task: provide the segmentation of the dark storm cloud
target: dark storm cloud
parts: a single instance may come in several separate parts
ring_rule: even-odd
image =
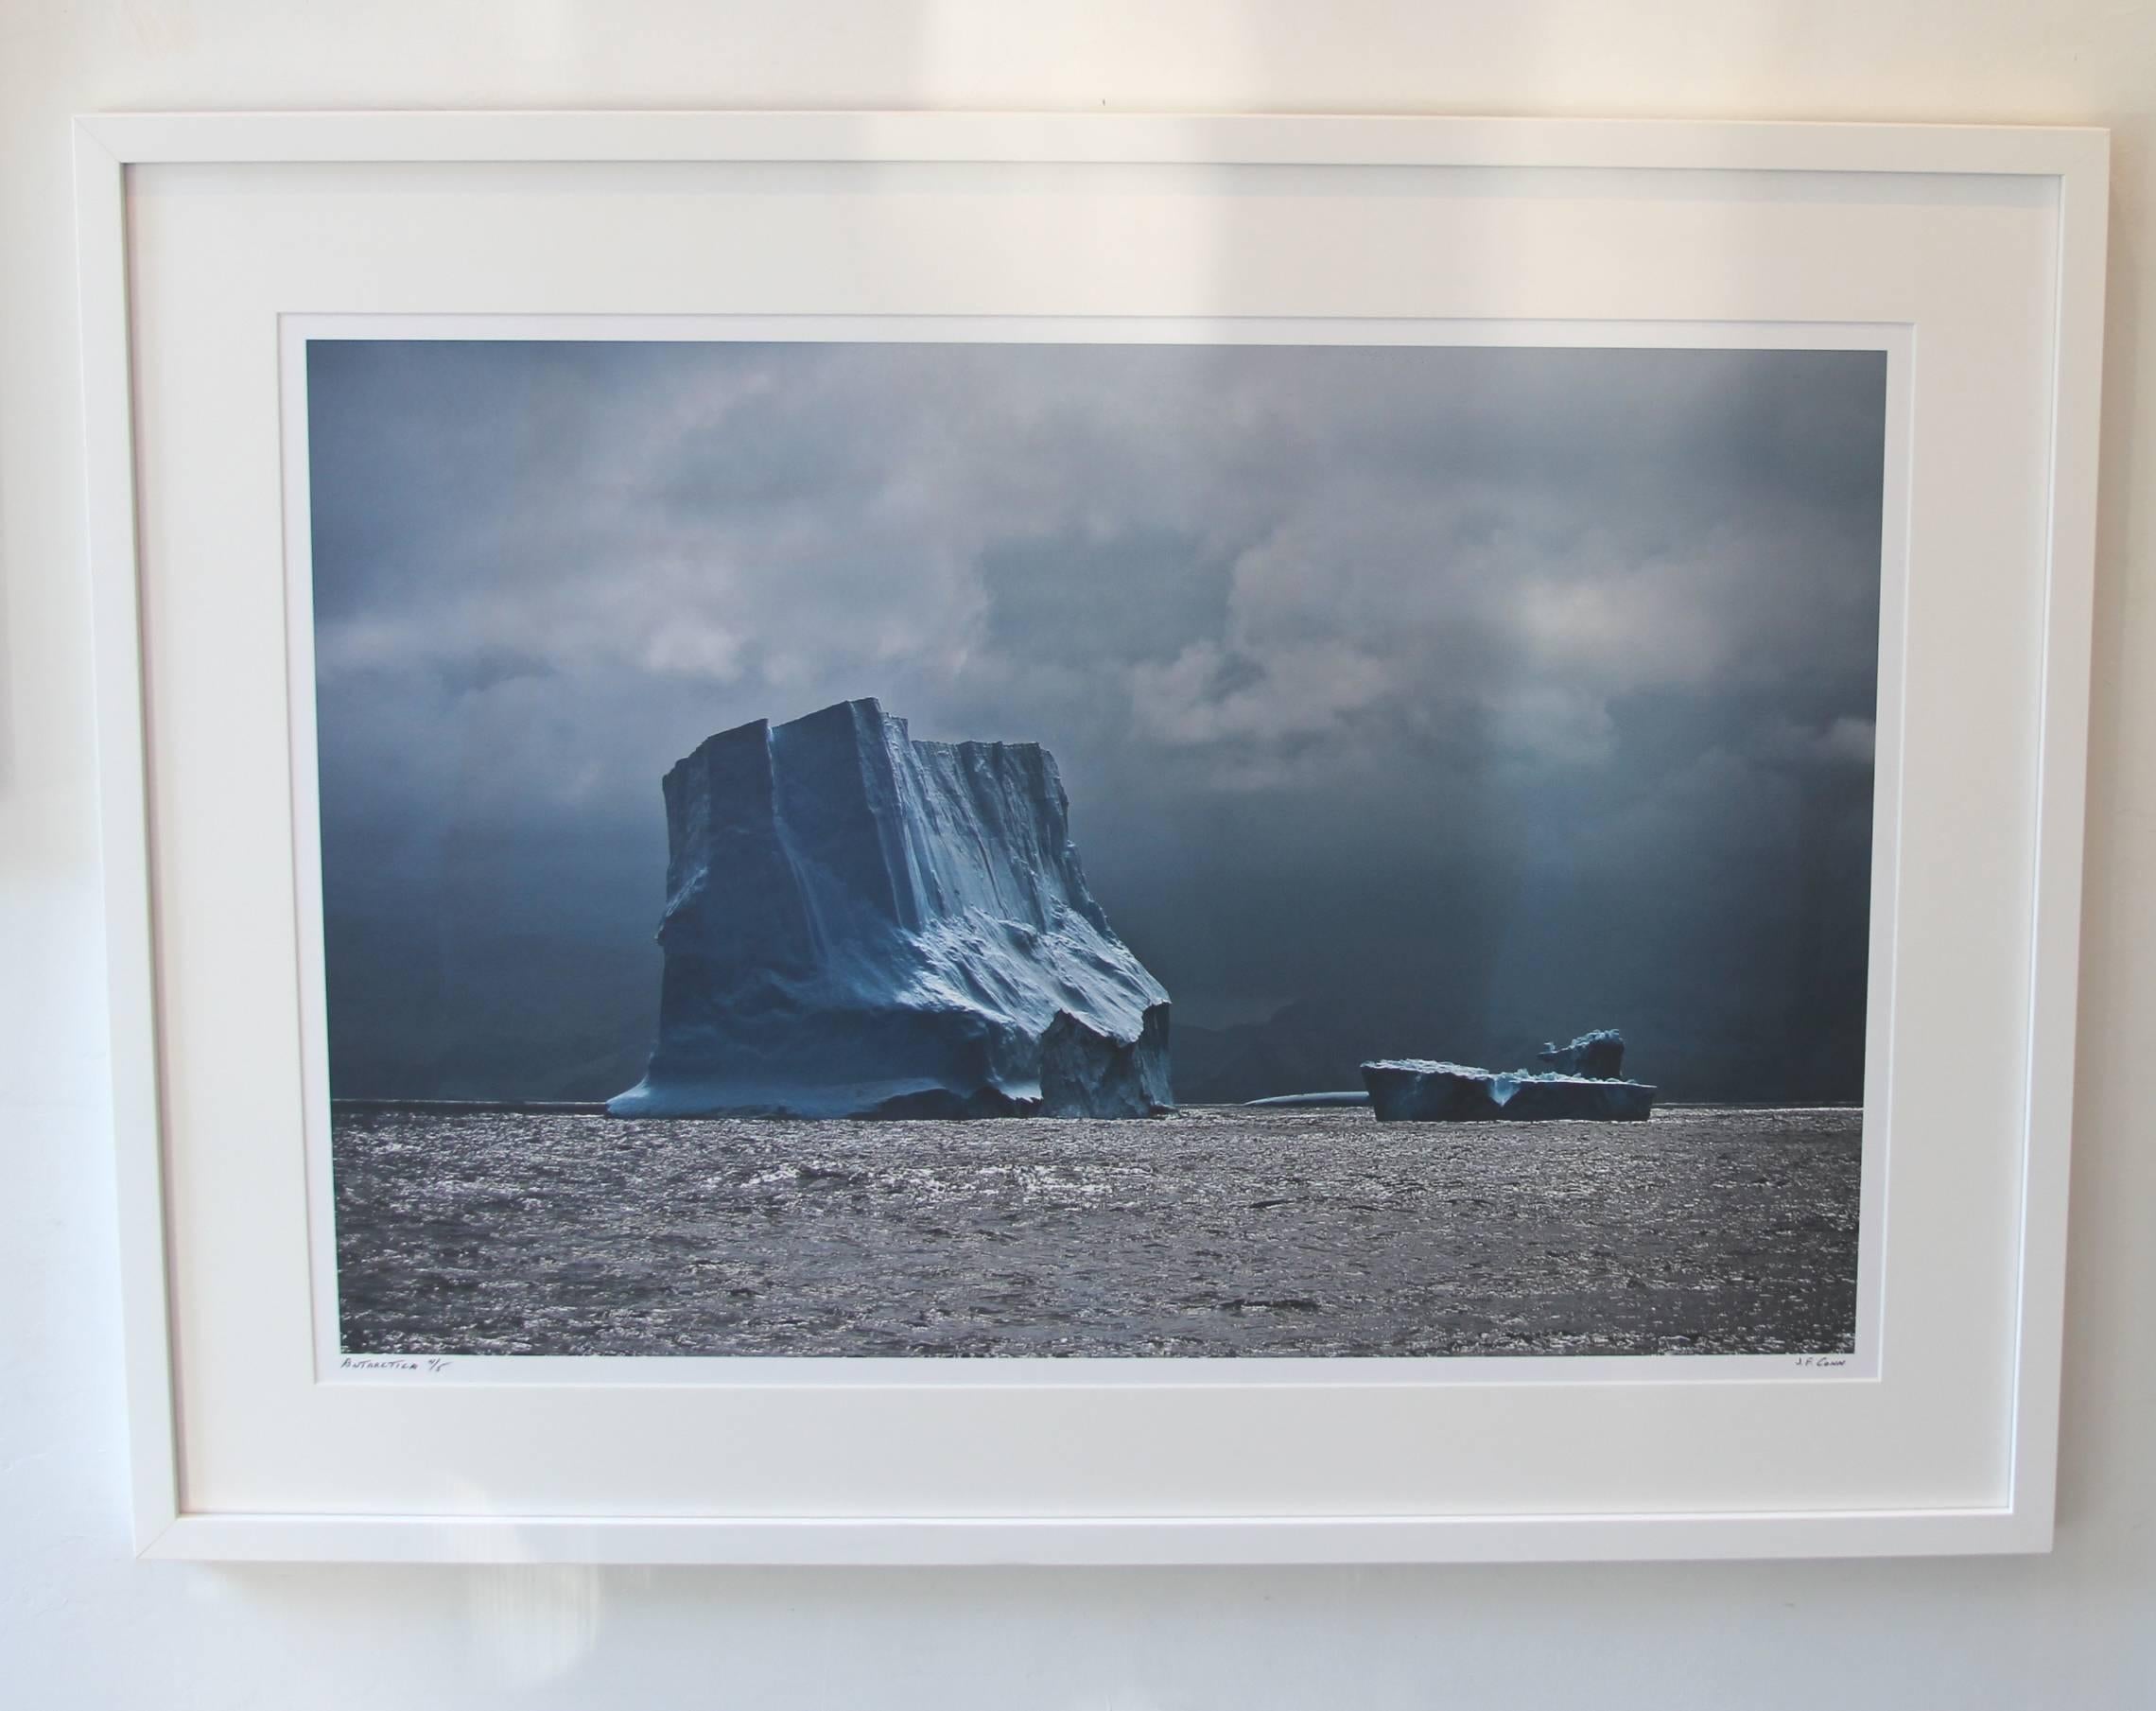
[[[872,693],[927,735],[1040,739],[1062,761],[1081,847],[1112,918],[1178,999],[1178,1021],[1226,1022],[1297,1004],[1401,1035],[1370,1047],[1500,1056],[1524,1035],[1614,1021],[1679,1078],[1720,1092],[1852,1087],[1862,1020],[1885,360],[1871,353],[1116,346],[414,343],[314,344],[309,405],[334,1051],[347,1091],[533,1091],[534,1065],[617,1064],[650,1024],[664,837],[657,777],[711,730]]]

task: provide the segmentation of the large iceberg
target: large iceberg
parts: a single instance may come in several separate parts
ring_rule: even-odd
[[[1378,1122],[1550,1121],[1555,1120],[1644,1121],[1650,1118],[1656,1089],[1642,1083],[1559,1073],[1499,1072],[1432,1060],[1398,1059],[1365,1063],[1363,1073]]]
[[[657,936],[665,956],[657,1045],[642,1082],[608,1103],[617,1117],[767,1113],[809,1117],[1141,1116],[1170,1109],[1168,994],[1116,934],[1087,887],[1068,828],[1068,802],[1052,758],[1036,743],[917,741],[874,700],[852,700],[775,726],[762,720],[714,735],[665,775],[669,896]]]

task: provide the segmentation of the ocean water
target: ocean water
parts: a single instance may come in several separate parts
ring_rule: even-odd
[[[382,1353],[1257,1356],[1843,1352],[1852,1348],[1861,1115],[1853,1109],[1667,1109],[1646,1124],[1378,1125],[1366,1110],[1195,1107],[1153,1121],[1005,1120],[970,1123],[626,1122],[578,1113],[338,1109],[333,1126],[341,1334],[346,1352]]]

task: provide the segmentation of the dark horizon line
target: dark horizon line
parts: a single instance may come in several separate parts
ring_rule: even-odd
[[[608,1115],[607,1102],[529,1100],[413,1098],[331,1095],[331,1110],[370,1110]],[[1658,1100],[1657,1109],[1863,1110],[1863,1101],[1713,1100]],[[715,1121],[737,1115],[773,1121],[824,1122],[832,1119],[794,1118],[779,1114],[713,1112],[685,1117],[637,1118],[633,1121]],[[1287,1095],[1260,1100],[1179,1102],[1174,1109],[1243,1109],[1252,1105],[1274,1104]],[[843,1119],[847,1121],[904,1121],[900,1119]],[[1054,1121],[1059,1119],[1035,1118],[1025,1120]],[[998,1119],[963,1119],[992,1122]]]

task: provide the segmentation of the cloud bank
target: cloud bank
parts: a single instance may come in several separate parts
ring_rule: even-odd
[[[1333,1056],[1365,1048],[1498,1059],[1543,1036],[1612,1021],[1628,1029],[1641,1070],[1713,1097],[1853,1097],[1861,1070],[1886,365],[1878,353],[1326,347],[323,341],[310,346],[308,408],[334,1082],[340,1093],[600,1093],[649,1040],[665,847],[658,777],[712,730],[873,693],[926,736],[1041,740],[1063,765],[1079,848],[1117,928],[1176,996],[1178,1026],[1336,1030]]]

